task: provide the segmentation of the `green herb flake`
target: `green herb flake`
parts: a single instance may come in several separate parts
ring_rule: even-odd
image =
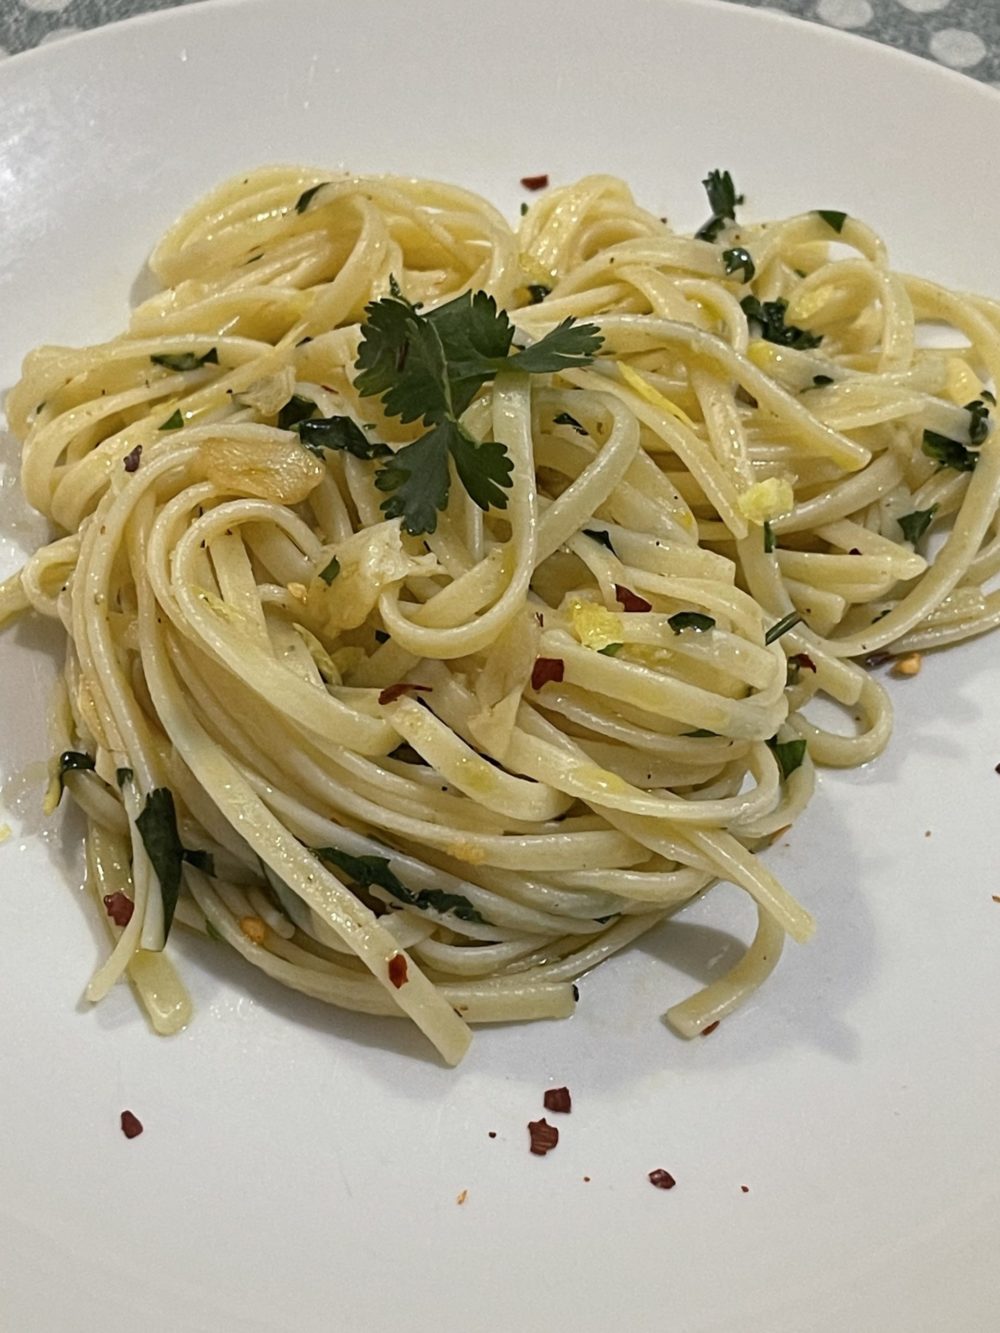
[[[389,641],[390,635],[383,630],[376,629],[374,632],[374,638],[379,645]]]
[[[769,628],[765,634],[765,644],[770,645],[802,621],[802,614],[794,610],[782,618]]]
[[[756,270],[753,258],[747,250],[741,247],[735,247],[723,251],[722,259],[727,275],[734,275],[738,270],[742,272],[741,282],[748,283],[754,278]]]
[[[83,752],[68,750],[60,755],[58,763],[58,774],[60,778],[68,771],[91,771],[95,769],[95,760],[89,755]]]
[[[552,288],[544,284],[538,283],[528,284],[527,288],[532,304],[540,304],[551,292]]]
[[[584,529],[583,534],[603,546],[614,555],[616,554],[609,535],[606,531],[598,530]]]
[[[484,918],[466,897],[441,890],[425,890],[415,893],[404,885],[392,871],[388,859],[374,855],[354,856],[333,848],[313,848],[315,855],[339,869],[348,879],[357,884],[378,886],[400,901],[419,910],[430,909],[443,915],[450,912],[458,919],[469,922],[485,924]]]
[[[924,430],[921,448],[923,453],[943,466],[962,472],[974,470],[978,460],[978,454],[974,452],[965,444],[930,430]]]
[[[976,446],[981,445],[989,435],[990,429],[990,409],[982,399],[977,399],[965,405],[965,409],[970,415],[969,436],[971,445]]]
[[[588,431],[572,416],[567,412],[559,412],[553,419],[553,424],[558,425],[565,425],[574,429],[578,434],[587,435]]]
[[[169,934],[180,889],[182,865],[185,854],[178,832],[173,794],[168,787],[155,788],[148,794],[143,810],[134,820],[159,882],[163,906],[164,942]]]
[[[338,559],[334,556],[325,567],[319,572],[319,576],[328,586],[337,578],[341,571],[341,567]]]
[[[210,852],[200,849],[184,849],[183,854],[184,861],[198,869],[211,878],[215,878],[215,871],[214,858]]]
[[[786,742],[781,742],[775,737],[765,742],[774,754],[780,768],[782,780],[786,781],[802,764],[806,755],[806,741],[802,737]]]
[[[450,463],[471,499],[481,508],[506,508],[513,464],[503,444],[476,441],[458,420],[480,389],[500,372],[551,373],[591,363],[603,340],[596,326],[567,319],[534,344],[510,356],[514,330],[507,315],[487,292],[467,293],[425,314],[403,297],[395,280],[390,280],[390,296],[368,304],[357,358],[355,386],[362,396],[380,396],[386,413],[407,422],[421,420],[429,432],[393,455],[376,473],[375,485],[389,495],[380,507],[389,518],[401,517],[406,531],[412,535],[435,531],[438,512],[447,505],[451,479]]]
[[[747,295],[740,303],[749,324],[758,326],[760,337],[769,342],[797,350],[807,350],[818,346],[822,340],[822,335],[818,335],[794,325],[786,324],[784,319],[788,304],[787,300],[780,298],[774,301],[761,303],[757,296]]]
[[[938,506],[934,505],[928,509],[915,511],[902,516],[897,520],[905,539],[915,546],[926,532],[932,522]]]
[[[218,364],[218,356],[216,348],[212,348],[201,357],[192,352],[173,354],[154,355],[150,357],[151,362],[174,371],[185,372],[199,369],[208,364]]]
[[[596,651],[602,655],[613,657],[617,656],[621,651],[623,647],[623,643],[611,643]]]
[[[822,374],[818,374],[813,377],[812,382],[812,387],[819,388],[826,387],[836,382],[833,377]]]
[[[116,783],[121,790],[125,785],[133,780],[133,769],[126,767],[116,768]]]
[[[744,202],[744,195],[737,195],[730,171],[711,170],[703,181],[712,215],[708,221],[696,232],[696,238],[713,242],[728,221],[735,221],[735,208]]]
[[[991,406],[997,406],[997,400],[995,396],[991,391],[984,389],[981,393],[981,398]]]
[[[332,182],[322,182],[305,190],[299,197],[295,205],[295,212],[301,215],[307,210],[317,193]]]
[[[520,216],[522,217],[526,216],[529,210],[529,205],[525,202],[520,203]]]
[[[685,630],[689,629],[701,632],[712,630],[716,624],[715,619],[705,614],[693,611],[682,611],[668,617],[668,624],[675,634],[679,634]]]
[[[347,452],[353,457],[363,461],[392,457],[392,451],[387,445],[369,439],[353,420],[346,416],[335,416],[328,418],[314,418],[300,421],[296,427],[303,445],[317,456],[321,456],[324,449]]]
[[[763,546],[765,554],[770,554],[774,552],[776,545],[776,541],[774,531],[770,521],[765,520],[763,527]]]
[[[838,234],[841,233],[849,215],[845,212],[837,210],[831,210],[819,209],[814,211],[822,220]]]
[[[301,423],[312,417],[316,410],[316,405],[314,401],[300,394],[295,394],[282,406],[277,415],[277,425],[280,429],[291,430],[297,427]]]
[[[179,408],[160,426],[158,431],[169,431],[181,429],[184,425],[184,418]]]

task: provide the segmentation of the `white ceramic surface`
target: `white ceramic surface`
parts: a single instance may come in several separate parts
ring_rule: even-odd
[[[53,668],[37,651],[53,638],[28,625],[2,636],[4,799],[17,832],[0,850],[0,1324],[6,1333],[456,1330],[745,1330],[749,1333],[992,1331],[1000,1321],[994,1239],[1000,1215],[1000,904],[998,640],[955,649],[893,688],[899,727],[889,755],[866,771],[823,778],[814,804],[771,860],[820,922],[814,945],[791,947],[762,995],[709,1039],[683,1044],[659,1020],[667,1005],[722,968],[751,926],[745,902],[725,887],[656,938],[584,981],[579,1012],[569,1023],[481,1031],[463,1068],[445,1071],[403,1024],[352,1018],[283,991],[214,947],[176,937],[198,1010],[190,1029],[170,1041],[152,1037],[125,987],[88,1013],[78,997],[104,942],[81,894],[75,827],[43,828],[27,766],[46,755],[43,708]],[[173,216],[219,178],[268,159],[442,176],[481,190],[515,214],[522,174],[547,171],[557,183],[597,169],[628,177],[642,200],[684,226],[703,221],[702,175],[729,166],[757,216],[829,206],[863,215],[889,236],[898,264],[1000,294],[999,187],[989,165],[1000,131],[1000,97],[970,81],[870,44],[757,11],[692,0],[639,3],[552,2],[250,0],[191,6],[55,45],[0,67],[0,385],[14,381],[20,355],[35,342],[91,340],[121,327],[150,245]],[[39,532],[17,497],[13,445],[6,440],[0,506],[0,573]],[[568,1083],[575,1099],[557,1150],[544,1160],[529,1156],[526,1127],[551,1084]],[[146,1124],[143,1137],[127,1143],[117,1124],[127,1106]],[[646,1172],[664,1166],[679,1182],[669,1194],[650,1188]]]

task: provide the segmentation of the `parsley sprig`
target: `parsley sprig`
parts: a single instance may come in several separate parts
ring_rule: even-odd
[[[380,507],[389,518],[402,517],[405,530],[412,535],[435,531],[438,514],[447,504],[451,480],[449,459],[470,497],[481,509],[506,508],[513,464],[503,443],[476,441],[459,419],[484,384],[506,369],[529,373],[554,373],[591,362],[603,339],[597,327],[567,319],[536,343],[511,355],[514,327],[487,292],[467,293],[426,313],[405,298],[393,280],[390,296],[368,304],[356,365],[355,387],[362,396],[380,396],[386,413],[405,423],[421,420],[428,432],[387,459],[377,471],[374,484],[388,495]]]
[[[727,222],[735,220],[735,208],[744,202],[744,196],[737,193],[730,171],[711,170],[702,183],[706,191],[712,214],[710,218],[696,233],[696,238],[708,241],[714,241]]]

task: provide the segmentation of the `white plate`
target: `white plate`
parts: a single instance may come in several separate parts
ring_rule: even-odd
[[[893,687],[899,726],[889,755],[866,771],[823,779],[814,804],[772,861],[820,922],[815,945],[793,947],[756,1001],[710,1039],[683,1044],[658,1019],[668,1004],[722,967],[751,925],[738,895],[721,890],[672,929],[585,981],[579,1014],[568,1023],[481,1031],[465,1066],[447,1072],[404,1025],[348,1017],[279,989],[214,947],[177,939],[198,1008],[190,1030],[169,1041],[152,1037],[125,987],[92,1013],[78,999],[103,942],[81,894],[73,830],[38,833],[37,790],[14,802],[21,832],[0,849],[0,1325],[10,1332],[164,1330],[600,1330],[983,1330],[996,1328],[1000,1072],[1000,820],[997,640],[953,650]],[[601,169],[629,178],[642,201],[687,226],[704,220],[700,179],[710,167],[731,167],[756,216],[828,206],[863,215],[889,236],[899,265],[1000,293],[999,184],[988,163],[1000,133],[1000,97],[962,78],[864,42],[726,4],[423,0],[281,2],[192,6],[44,49],[1,68],[0,370],[11,384],[22,352],[40,340],[91,340],[119,329],[150,245],[174,215],[219,178],[260,161],[287,160],[441,176],[475,187],[516,213],[522,174],[547,171],[556,182]],[[33,651],[46,637],[28,626],[0,640],[8,776],[46,754],[42,708],[53,669]],[[529,1156],[526,1128],[549,1085],[568,1083],[575,1101],[558,1150],[543,1161]],[[10,471],[1,499],[3,573],[39,530],[24,519]],[[126,1106],[145,1122],[144,1136],[127,1143],[117,1125]],[[646,1173],[662,1165],[679,1181],[670,1194],[650,1188]]]

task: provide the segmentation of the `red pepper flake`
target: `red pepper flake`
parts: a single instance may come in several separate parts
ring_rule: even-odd
[[[789,663],[796,665],[801,669],[806,669],[816,673],[817,669],[813,659],[807,654],[803,652],[794,655],[789,658]]]
[[[127,926],[133,914],[134,908],[134,902],[119,890],[112,894],[103,896],[103,901],[107,914],[118,926],[123,928]]]
[[[714,1032],[720,1025],[720,1021],[716,1020],[709,1024],[701,1030],[700,1036],[705,1037]]]
[[[432,692],[432,687],[409,682],[400,682],[382,690],[378,697],[378,704],[383,705],[391,704],[404,695],[408,695],[418,692]]]
[[[143,1133],[143,1125],[135,1115],[129,1110],[123,1110],[120,1118],[122,1131],[127,1139],[132,1139]]]
[[[468,1189],[463,1189],[456,1198],[456,1203],[460,1206],[464,1205],[468,1197]]]
[[[535,660],[530,681],[533,690],[538,691],[548,683],[559,683],[564,679],[565,665],[563,659],[540,657]]]
[[[123,466],[126,473],[134,473],[139,469],[142,452],[142,444],[137,444],[130,453],[123,458]]]
[[[528,1127],[530,1138],[530,1152],[535,1155],[544,1156],[558,1144],[559,1132],[557,1128],[549,1125],[544,1118],[538,1121],[529,1122]]]
[[[571,1112],[571,1096],[568,1087],[561,1087],[547,1090],[544,1095],[543,1103],[546,1110],[553,1112],[567,1114]]]
[[[656,1188],[666,1190],[672,1189],[676,1183],[675,1178],[668,1172],[662,1168],[651,1171],[648,1175],[649,1180]]]
[[[592,1178],[588,1176],[584,1176],[583,1178],[583,1182],[586,1183],[590,1183]]]
[[[745,1194],[749,1193],[750,1191],[748,1186],[744,1184],[740,1186],[741,1191]]]
[[[527,190],[532,191],[537,191],[548,187],[549,183],[549,175],[547,173],[522,177],[520,181],[521,186]]]
[[[615,591],[616,599],[624,608],[628,612],[649,612],[652,608],[652,604],[623,585],[615,584]]]
[[[400,989],[408,980],[407,960],[404,954],[397,953],[389,960],[388,971],[389,980],[395,988]]]

